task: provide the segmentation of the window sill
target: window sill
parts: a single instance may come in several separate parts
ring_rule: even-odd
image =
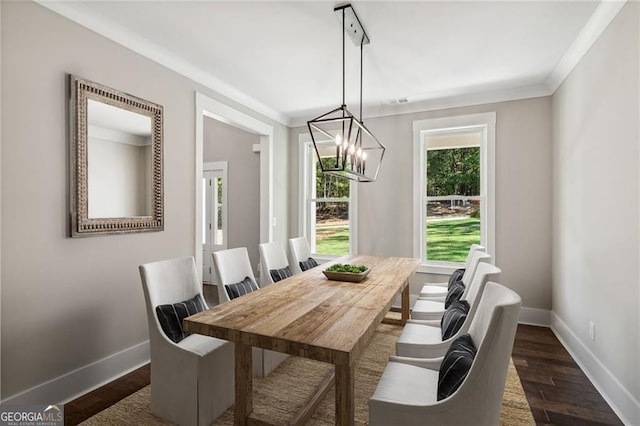
[[[311,254],[311,257],[316,260],[319,264],[322,264],[339,258],[343,256],[332,255],[322,254]]]
[[[450,275],[457,269],[464,267],[464,263],[444,263],[446,262],[438,263],[429,262],[431,263],[424,263],[420,264],[417,270],[418,273],[425,273],[437,275]]]

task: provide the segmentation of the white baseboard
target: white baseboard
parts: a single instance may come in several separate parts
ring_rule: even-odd
[[[534,308],[522,307],[520,312],[519,319],[519,324],[524,324],[529,325],[549,327],[550,325],[550,310],[540,309]]]
[[[625,425],[640,425],[640,403],[619,381],[609,370],[573,332],[556,313],[551,311],[551,329],[589,379]]]
[[[99,387],[104,385],[125,374],[136,369],[149,362],[150,358],[149,351],[149,342],[148,340],[77,369],[2,400],[0,404],[64,404]]]

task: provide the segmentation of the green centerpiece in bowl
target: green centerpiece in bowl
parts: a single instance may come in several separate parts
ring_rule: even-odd
[[[370,270],[369,268],[363,265],[357,265],[336,263],[330,266],[323,271],[323,273],[329,280],[355,282],[360,282],[366,278]]]

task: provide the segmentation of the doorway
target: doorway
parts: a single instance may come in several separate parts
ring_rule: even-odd
[[[197,269],[201,275],[204,271],[203,264],[203,206],[204,202],[202,187],[202,183],[204,168],[203,152],[204,138],[204,122],[206,116],[259,136],[260,169],[259,196],[260,202],[259,225],[260,243],[272,241],[273,229],[275,225],[273,210],[273,156],[272,147],[274,136],[274,129],[272,125],[248,115],[232,107],[196,92],[195,96],[196,110],[195,166],[195,216],[195,240],[194,255]]]
[[[204,164],[203,170],[202,187],[203,209],[202,213],[203,219],[202,228],[203,232],[202,237],[202,257],[203,261],[202,276],[202,280],[204,284],[217,284],[216,274],[213,272],[212,255],[213,252],[226,249],[228,245],[228,216],[227,212],[228,208],[227,195],[228,181],[227,162],[210,162]]]

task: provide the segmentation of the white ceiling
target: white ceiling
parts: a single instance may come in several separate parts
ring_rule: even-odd
[[[471,103],[479,103],[551,94],[623,4],[619,2],[573,1],[485,2],[380,1],[370,2],[352,1],[353,5],[371,40],[364,50],[364,97],[365,115],[379,115]],[[341,104],[341,23],[333,9],[335,2],[283,1],[276,2],[214,1],[164,1],[116,2],[86,1],[82,2],[40,2],[46,6],[196,80],[233,99],[287,125],[297,125]],[[354,114],[358,109],[359,51],[347,37],[347,103]],[[385,101],[407,97],[410,103],[394,106],[385,105]]]

